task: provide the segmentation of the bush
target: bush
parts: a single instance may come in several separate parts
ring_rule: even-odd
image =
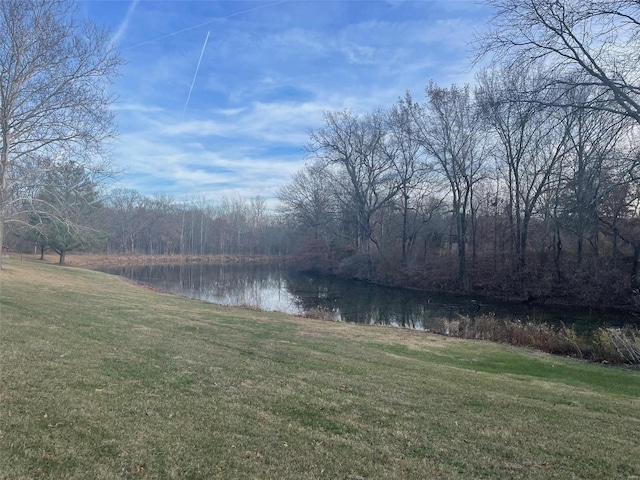
[[[599,327],[595,332],[578,335],[573,327],[558,326],[519,320],[506,320],[497,318],[492,314],[480,316],[472,319],[464,315],[459,322],[457,330],[451,330],[450,334],[463,338],[472,339],[486,340],[533,348],[555,354],[584,358],[594,361],[621,364],[621,363],[640,365],[640,333],[637,327],[630,326],[624,327]]]
[[[640,337],[636,328],[628,327],[618,327],[600,328],[593,334],[593,348],[592,355],[594,361],[605,361],[615,363],[640,364]]]

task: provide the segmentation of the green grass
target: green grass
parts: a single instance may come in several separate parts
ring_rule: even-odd
[[[365,327],[289,317],[281,314],[220,307],[150,291],[119,278],[84,270],[8,259],[0,278],[0,479],[46,478],[145,479],[183,478],[330,479],[605,478],[640,479],[640,371],[620,367],[606,367],[485,342],[464,341],[386,327]]]

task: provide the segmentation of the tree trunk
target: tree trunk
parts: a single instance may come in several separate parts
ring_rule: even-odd
[[[639,265],[640,261],[640,245],[634,245],[634,251],[632,267],[631,274],[631,280],[634,287],[638,286],[638,277],[637,279]]]
[[[584,241],[582,236],[579,236],[577,240],[577,264],[580,265],[582,264],[583,256]]]
[[[5,228],[5,219],[7,196],[7,171],[9,164],[9,144],[10,138],[9,136],[8,117],[3,110],[2,120],[3,122],[2,126],[3,138],[2,137],[3,147],[0,158],[0,271],[3,267],[2,256],[1,252],[4,238]]]
[[[467,269],[466,264],[466,219],[464,214],[458,214],[457,228],[458,232],[458,253],[459,267],[458,278],[459,286],[463,292],[467,293],[470,289]]]
[[[405,193],[403,196],[403,214],[402,237],[402,267],[405,268],[407,267],[407,245],[408,237],[407,233],[408,225],[408,197]]]
[[[555,235],[555,255],[554,257],[556,268],[557,273],[560,277],[561,271],[561,256],[563,245],[562,247],[562,242],[560,228],[559,224],[556,224]]]
[[[616,217],[614,214],[613,220],[613,224],[612,228],[613,232],[612,256],[611,260],[613,268],[617,265],[618,251],[618,231],[616,223]]]
[[[2,259],[3,257],[2,253],[4,229],[4,217],[3,210],[4,210],[1,198],[0,198],[0,270],[4,269],[3,268],[3,263]],[[0,197],[1,197],[1,193],[0,192]]]

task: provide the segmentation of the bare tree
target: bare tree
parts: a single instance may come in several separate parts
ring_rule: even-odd
[[[548,86],[560,85],[559,96],[552,102],[557,105],[566,105],[571,99],[562,95],[574,88],[589,86],[599,89],[599,95],[594,96],[585,107],[617,113],[629,117],[640,123],[640,71],[637,67],[637,53],[640,46],[640,3],[636,0],[486,0],[496,11],[491,32],[479,38],[477,44],[478,59],[491,54],[496,61],[520,65],[543,62],[549,70]]]
[[[427,87],[427,103],[424,109],[416,114],[416,123],[420,140],[428,154],[436,160],[438,169],[449,186],[456,233],[455,237],[458,251],[458,282],[461,289],[467,292],[470,288],[466,261],[466,251],[469,216],[472,210],[474,186],[482,179],[484,162],[478,115],[468,87],[460,88],[454,85],[449,88],[442,88],[432,83]]]
[[[420,107],[408,93],[388,110],[387,127],[390,139],[390,145],[393,150],[390,155],[400,188],[398,194],[399,198],[396,202],[400,211],[401,221],[401,260],[403,268],[408,265],[408,256],[416,238],[419,224],[429,220],[439,205],[432,202],[428,203],[430,207],[428,215],[418,215],[418,210],[425,205],[424,200],[432,194],[428,180],[433,170],[433,166],[427,160],[426,153],[418,135],[419,127],[415,124],[416,112]]]
[[[123,253],[136,253],[137,243],[145,227],[146,219],[144,218],[145,200],[137,191],[130,189],[116,189],[111,192],[107,200],[107,206],[110,213],[109,224],[113,237],[112,244],[116,246],[117,250]]]
[[[291,181],[278,191],[278,198],[282,205],[281,211],[283,215],[309,230],[313,240],[326,239],[327,227],[336,217],[335,199],[327,185],[328,179],[321,165],[313,164],[305,166],[301,171],[294,174]]]
[[[530,223],[542,196],[550,187],[551,181],[557,177],[553,175],[565,153],[568,128],[563,123],[564,116],[542,105],[544,92],[540,92],[537,87],[543,78],[538,71],[530,72],[513,66],[496,70],[486,70],[479,75],[479,85],[476,93],[483,117],[494,134],[496,146],[494,150],[499,172],[505,180],[508,194],[508,211],[513,248],[517,259],[516,265],[521,269],[525,267],[528,237]]]
[[[180,253],[185,254],[198,254],[203,255],[205,252],[212,206],[208,203],[204,197],[193,197],[195,198],[186,199],[178,205],[176,213],[181,216],[181,230]]]
[[[385,118],[383,112],[378,111],[365,116],[359,116],[347,111],[340,112],[326,112],[325,117],[325,126],[311,133],[311,142],[308,148],[322,162],[329,167],[325,170],[331,177],[331,182],[339,191],[338,197],[345,207],[353,209],[357,229],[356,242],[358,250],[362,253],[369,254],[370,242],[375,242],[373,231],[374,214],[388,205],[401,187],[393,163],[393,154],[385,144],[386,139]]]
[[[263,240],[267,224],[266,211],[266,203],[264,198],[258,195],[249,200],[247,215],[248,231],[248,254],[253,255],[264,252],[264,244],[260,241]]]
[[[221,228],[221,236],[220,241],[222,254],[234,254],[239,255],[245,253],[247,249],[248,232],[249,228],[248,222],[249,208],[247,201],[239,197],[230,199],[225,197],[222,200],[216,211],[216,215]]]
[[[336,220],[338,216],[338,203],[334,190],[330,187],[331,181],[323,165],[317,162],[308,165],[293,175],[291,181],[277,192],[280,203],[279,211],[283,220],[294,228],[296,241],[296,262],[305,268],[319,270],[327,269],[330,264],[330,242],[341,233],[337,228],[339,224]]]
[[[577,239],[577,263],[582,264],[585,240],[590,241],[594,251],[598,255],[598,212],[600,205],[614,188],[630,181],[636,163],[634,154],[630,154],[624,134],[628,132],[632,119],[607,112],[596,112],[580,107],[588,102],[594,91],[588,87],[570,93],[576,106],[570,109],[564,117],[568,138],[568,155],[564,162],[561,201],[561,217],[557,219],[565,229],[572,231]]]
[[[33,185],[39,178],[35,173],[43,173],[61,160],[73,160],[83,164],[96,166],[103,150],[103,141],[114,134],[113,113],[108,109],[112,99],[105,86],[114,76],[120,60],[110,43],[108,33],[89,22],[75,23],[73,3],[62,0],[3,0],[0,4],[0,244],[3,238],[4,226],[15,217],[18,205],[25,205],[22,195],[34,191]]]

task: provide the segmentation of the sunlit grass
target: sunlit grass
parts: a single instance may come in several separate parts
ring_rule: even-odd
[[[632,478],[640,476],[637,435],[640,430],[640,371],[607,367],[489,343],[464,341],[386,327],[366,327],[296,318],[280,314],[225,308],[150,291],[115,277],[85,270],[9,260],[0,274],[0,479],[38,478],[355,478]]]

